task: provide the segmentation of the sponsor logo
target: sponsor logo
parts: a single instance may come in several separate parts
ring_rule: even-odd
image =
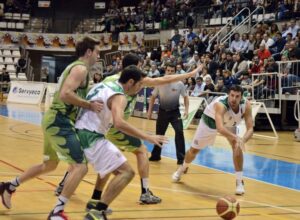
[[[29,89],[25,89],[16,87],[13,89],[13,93],[18,93],[23,95],[36,96],[40,95],[41,91],[39,90]]]
[[[17,93],[18,89],[18,87],[14,87],[12,91],[13,93]]]

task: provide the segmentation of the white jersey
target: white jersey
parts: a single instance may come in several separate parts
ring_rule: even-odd
[[[225,112],[224,117],[224,125],[227,127],[233,127],[240,123],[242,121],[244,113],[245,113],[246,105],[246,99],[242,98],[242,99],[239,105],[239,111],[236,113],[231,109],[229,104],[228,101],[228,95],[226,95],[217,98],[210,103],[205,109],[204,112],[205,115],[214,120],[212,120],[214,123],[215,117],[215,113],[216,115],[215,108],[215,104],[218,103],[222,103],[225,107],[227,111]],[[207,120],[205,120],[206,124],[211,127],[211,128],[216,126],[212,126],[213,124],[210,123],[212,121],[209,121],[209,124],[208,125]]]
[[[87,100],[92,101],[102,101],[104,106],[101,112],[97,113],[86,109],[82,109],[76,122],[75,127],[78,129],[83,129],[105,135],[112,125],[112,114],[107,104],[108,100],[113,96],[117,94],[124,94],[124,91],[121,85],[116,81],[109,82],[103,82],[95,85],[89,92],[87,96]]]

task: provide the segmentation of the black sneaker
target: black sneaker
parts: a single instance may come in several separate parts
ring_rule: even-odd
[[[161,157],[159,156],[157,157],[158,156],[153,157],[155,156],[151,156],[149,159],[149,161],[151,161],[156,162],[161,160]]]
[[[103,211],[95,210],[96,209],[92,209],[85,215],[84,220],[108,220],[108,217],[107,219],[106,215],[105,211],[101,210]]]

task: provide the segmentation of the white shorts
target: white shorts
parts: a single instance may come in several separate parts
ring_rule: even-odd
[[[84,152],[87,159],[90,164],[94,167],[95,171],[99,174],[101,178],[103,178],[108,174],[114,171],[128,160],[125,157],[116,146],[106,139],[99,139],[94,145],[94,146],[84,149]]]
[[[217,135],[217,131],[218,130],[209,128],[201,118],[199,125],[198,126],[192,142],[192,147],[196,149],[202,149],[208,146],[212,146],[214,143]],[[236,133],[236,127],[225,127],[233,133]]]

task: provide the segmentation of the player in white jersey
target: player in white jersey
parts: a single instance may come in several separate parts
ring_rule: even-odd
[[[105,178],[108,174],[112,173],[116,174],[110,182],[100,200],[96,205],[95,209],[91,209],[84,218],[90,220],[97,219],[106,219],[105,212],[108,206],[121,192],[131,180],[134,175],[134,171],[118,148],[104,137],[113,124],[119,130],[134,137],[142,139],[161,146],[167,140],[164,136],[156,135],[150,135],[143,132],[128,123],[124,118],[124,111],[127,105],[127,100],[125,95],[135,95],[142,87],[143,72],[135,66],[129,66],[123,70],[118,81],[105,82],[97,84],[88,92],[87,99],[91,102],[99,101],[103,103],[103,108],[101,112],[95,113],[89,110],[83,109],[77,119],[75,126],[86,157],[88,162],[92,164],[95,170],[101,178]]]
[[[184,163],[173,175],[172,178],[176,182],[180,180],[182,174],[186,173],[189,164],[193,161],[200,150],[207,146],[213,145],[218,132],[227,138],[232,147],[233,153],[233,160],[236,173],[236,194],[240,195],[244,194],[243,169],[243,152],[245,148],[244,144],[250,139],[253,134],[253,123],[250,102],[242,97],[243,91],[240,86],[235,85],[230,88],[228,95],[219,97],[207,106],[202,116],[196,132],[194,136],[191,148],[186,153]],[[236,125],[240,123],[243,118],[245,121],[247,131],[241,139],[236,133]]]

